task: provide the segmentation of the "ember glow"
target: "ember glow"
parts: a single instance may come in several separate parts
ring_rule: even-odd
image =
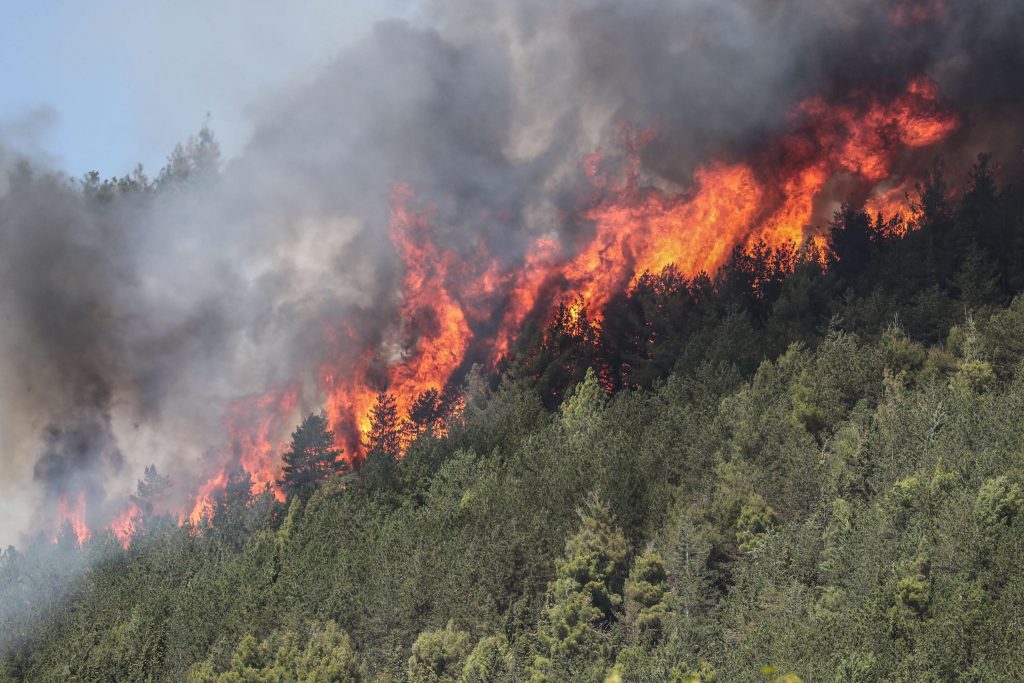
[[[280,501],[285,499],[277,484],[282,443],[276,440],[279,434],[286,433],[291,425],[289,420],[295,420],[299,389],[293,385],[255,397],[236,401],[229,406],[227,424],[232,452],[236,453],[240,466],[251,475],[254,493],[269,487]]]
[[[201,486],[188,516],[188,521],[194,525],[209,522],[214,510],[216,498],[224,489],[227,484],[230,468],[239,466],[247,472],[252,480],[252,493],[270,490],[278,500],[285,500],[277,481],[280,470],[280,456],[286,444],[277,435],[286,435],[297,415],[298,387],[292,385],[269,391],[264,394],[238,399],[228,404],[225,426],[229,444],[223,449],[228,455],[228,461]]]
[[[395,395],[399,414],[407,415],[414,399],[421,392],[431,389],[441,391],[465,357],[472,335],[466,312],[457,292],[460,282],[452,273],[459,264],[453,252],[437,249],[432,239],[431,216],[429,212],[417,213],[409,206],[414,194],[406,185],[398,184],[392,192],[391,239],[406,271],[402,283],[402,321],[400,343],[393,356],[395,362],[387,362],[387,390]]]
[[[188,516],[188,521],[194,526],[198,526],[204,522],[209,522],[213,515],[215,507],[216,495],[225,489],[228,481],[228,473],[225,466],[201,486],[191,511]]]
[[[889,10],[889,19],[896,28],[907,28],[934,21],[941,17],[945,9],[944,0],[908,0],[896,4]]]

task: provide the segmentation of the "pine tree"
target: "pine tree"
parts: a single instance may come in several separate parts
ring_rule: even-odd
[[[230,511],[241,509],[248,505],[252,497],[252,479],[250,473],[240,466],[228,474],[227,483],[218,496],[215,504],[214,517],[215,525],[217,520]]]
[[[556,561],[556,578],[548,587],[548,602],[538,634],[541,653],[534,662],[531,680],[538,681],[580,679],[605,669],[599,655],[606,655],[602,631],[616,619],[621,603],[629,545],[622,533],[613,525],[608,507],[591,496],[581,516],[580,530],[566,542],[564,558]],[[583,670],[589,674],[581,677]]]
[[[170,478],[159,473],[154,465],[148,465],[144,471],[144,478],[138,481],[136,494],[130,496],[131,501],[136,505],[144,518],[152,515],[155,503],[171,485]]]
[[[633,639],[643,644],[655,644],[664,633],[666,619],[669,611],[668,605],[670,591],[667,574],[662,556],[651,548],[636,559],[624,586],[624,603],[626,622]]]
[[[442,683],[459,681],[466,660],[472,649],[471,634],[464,631],[456,630],[450,621],[446,628],[442,630],[422,632],[412,646],[412,657],[408,660],[406,680],[410,683]]]
[[[371,427],[365,445],[368,456],[375,453],[381,454],[396,460],[401,450],[401,433],[398,412],[395,398],[392,394],[382,391],[377,395],[375,404],[371,412]]]
[[[250,474],[240,465],[229,473],[225,487],[218,494],[214,502],[211,522],[214,533],[235,548],[241,548],[249,531],[250,521],[250,505],[253,499],[252,490],[253,482]]]
[[[334,432],[328,428],[326,417],[322,414],[310,414],[293,433],[290,449],[283,454],[282,478],[278,482],[284,492],[288,495],[307,492],[324,479],[334,474],[346,471],[349,463],[339,457],[342,452],[334,447]]]
[[[420,393],[416,398],[410,408],[406,428],[410,440],[430,429],[436,428],[443,418],[443,403],[441,395],[437,389],[432,388]]]
[[[393,482],[393,473],[402,448],[402,428],[400,424],[396,401],[393,395],[382,391],[377,396],[375,404],[371,412],[371,427],[364,443],[366,450],[366,458],[359,472],[362,484],[367,490],[384,491],[389,490]]]

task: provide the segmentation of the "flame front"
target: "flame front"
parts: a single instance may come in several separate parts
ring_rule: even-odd
[[[404,270],[400,285],[400,319],[383,339],[365,340],[352,326],[326,327],[327,345],[338,350],[335,360],[322,363],[317,374],[328,417],[349,460],[362,457],[375,397],[382,389],[394,395],[400,415],[406,415],[417,396],[428,389],[443,390],[465,364],[472,348],[491,365],[509,353],[519,330],[530,316],[549,317],[560,302],[581,298],[595,320],[609,297],[647,272],[657,273],[672,263],[686,276],[716,272],[736,246],[751,246],[759,240],[773,246],[798,245],[809,239],[821,245],[811,228],[817,202],[828,182],[839,173],[852,176],[868,189],[890,180],[892,162],[905,150],[932,145],[946,138],[957,126],[957,118],[942,105],[935,84],[923,77],[910,82],[904,92],[887,101],[858,92],[846,103],[830,106],[821,98],[808,99],[793,110],[791,131],[748,160],[709,162],[695,172],[691,189],[675,194],[644,184],[639,160],[644,146],[657,143],[655,130],[626,131],[627,164],[616,180],[605,169],[601,150],[582,158],[581,167],[592,188],[579,216],[593,227],[592,236],[581,245],[567,245],[549,236],[540,236],[528,247],[518,268],[500,269],[483,241],[466,257],[464,249],[443,246],[436,234],[436,209],[419,205],[415,189],[400,181],[392,188],[389,236]],[[886,212],[909,212],[905,203],[889,202]]]
[[[472,334],[465,311],[453,290],[461,284],[452,277],[458,262],[454,252],[440,250],[433,244],[429,211],[418,214],[409,207],[415,193],[407,186],[399,183],[392,192],[391,239],[405,267],[405,274],[402,284],[402,306],[403,334],[408,340],[396,362],[388,363],[388,391],[395,395],[399,415],[407,415],[416,395],[428,389],[443,390],[449,379],[464,359]],[[486,271],[480,279],[486,278]]]
[[[127,548],[131,543],[138,528],[138,518],[140,514],[140,510],[136,504],[132,503],[127,509],[115,518],[111,525],[111,530],[121,544],[123,548]]]
[[[61,495],[58,501],[58,529],[70,527],[79,546],[85,543],[92,535],[86,521],[86,497],[84,491],[80,491],[70,498],[68,494]]]
[[[943,105],[935,83],[920,76],[894,96],[884,97],[861,90],[836,103],[812,97],[794,107],[785,133],[770,138],[743,158],[711,160],[696,169],[688,188],[674,192],[664,179],[645,177],[641,160],[646,147],[657,144],[656,129],[626,129],[624,161],[617,161],[599,150],[580,159],[581,174],[590,185],[572,217],[584,228],[574,240],[541,234],[529,244],[518,261],[508,262],[492,256],[500,250],[482,235],[477,244],[446,244],[438,210],[400,181],[390,189],[389,238],[402,270],[391,309],[386,301],[368,315],[395,310],[395,319],[369,333],[355,319],[324,321],[322,347],[330,350],[315,368],[315,388],[301,377],[284,387],[232,402],[225,411],[228,446],[220,450],[216,469],[199,488],[187,518],[193,525],[210,516],[233,468],[240,466],[252,476],[254,492],[268,488],[281,498],[277,482],[281,451],[304,406],[299,396],[319,396],[344,457],[355,462],[363,457],[374,399],[380,390],[393,394],[401,417],[406,417],[417,396],[428,389],[443,392],[473,362],[495,364],[513,350],[517,333],[528,320],[547,321],[561,303],[580,301],[587,306],[590,319],[600,322],[602,308],[615,293],[631,286],[646,272],[656,273],[673,264],[687,277],[715,273],[737,247],[750,249],[760,242],[780,249],[823,240],[811,227],[836,208],[829,183],[856,187],[870,210],[910,218],[907,178],[892,171],[910,150],[930,147],[950,137],[959,119]],[[83,497],[75,510],[63,502],[61,519],[82,520]],[[79,540],[89,537],[85,526],[75,527]],[[117,531],[123,544],[131,535]]]

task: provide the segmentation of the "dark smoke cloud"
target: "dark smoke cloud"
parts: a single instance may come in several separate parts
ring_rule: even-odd
[[[318,407],[315,367],[327,359],[359,354],[343,342],[326,341],[325,328],[347,323],[368,344],[395,335],[400,269],[388,240],[389,191],[396,180],[410,183],[422,204],[436,206],[438,241],[468,256],[483,239],[492,254],[514,267],[531,237],[544,233],[569,237],[582,186],[578,159],[600,146],[614,153],[624,123],[657,127],[660,136],[642,155],[648,180],[685,188],[695,168],[711,159],[748,155],[785,126],[791,106],[806,96],[842,97],[862,88],[896,92],[921,72],[933,76],[966,124],[942,152],[962,164],[987,147],[1006,164],[1020,163],[1023,3],[916,2],[925,8],[943,5],[942,15],[903,27],[891,20],[894,4],[853,0],[540,1],[448,0],[428,3],[415,23],[384,22],[318,72],[267,99],[251,142],[217,177],[139,198],[107,202],[87,196],[50,172],[46,160],[18,163],[33,147],[0,139],[0,228],[0,447],[0,463],[8,474],[0,484],[9,501],[0,540],[32,528],[31,510],[68,488],[86,490],[97,516],[117,506],[150,461],[175,477],[180,496],[210,468],[206,456],[225,448],[221,420],[226,401],[295,380],[302,384],[302,411]],[[7,127],[0,135],[15,141],[20,133]]]

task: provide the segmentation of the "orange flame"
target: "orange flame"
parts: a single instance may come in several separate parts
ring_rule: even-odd
[[[561,250],[557,240],[545,237],[535,240],[525,255],[524,265],[516,274],[512,284],[502,321],[488,359],[492,364],[509,353],[514,338],[538,301],[542,290],[554,273],[561,258]]]
[[[85,492],[81,491],[69,502],[67,494],[61,495],[58,501],[59,528],[62,528],[69,523],[79,545],[81,545],[91,537],[91,532],[86,522],[86,507]]]
[[[219,472],[204,483],[200,488],[194,506],[187,520],[194,526],[199,526],[205,519],[208,523],[214,514],[216,495],[226,487],[228,476],[226,468],[222,468]]]
[[[410,187],[400,184],[394,188],[392,199],[391,238],[407,270],[402,285],[402,313],[409,335],[414,341],[398,362],[388,366],[388,390],[395,395],[399,415],[406,415],[418,394],[427,389],[443,390],[449,379],[464,359],[472,334],[464,311],[453,292],[449,274],[455,266],[453,251],[440,251],[431,241],[430,212],[414,213],[408,206],[414,196]]]
[[[914,183],[908,181],[886,190],[879,189],[865,200],[865,210],[871,218],[880,215],[890,220],[891,230],[894,234],[901,235],[911,228],[914,216],[910,198]]]
[[[236,463],[252,478],[252,493],[258,493],[268,487],[281,502],[285,498],[277,483],[280,461],[280,455],[285,443],[277,441],[287,435],[290,419],[294,418],[299,396],[298,386],[293,384],[261,394],[236,399],[228,405],[225,425],[230,444],[227,450],[231,455],[230,462]],[[213,513],[216,499],[226,486],[229,474],[229,465],[225,464],[218,472],[201,486],[189,517],[191,523],[197,526],[205,517],[208,522]]]
[[[339,354],[339,362],[323,364],[319,373],[332,425],[353,435],[338,434],[353,458],[361,450],[376,392],[386,387],[404,415],[418,393],[429,388],[441,389],[464,363],[468,349],[480,346],[491,363],[508,354],[516,334],[530,314],[550,315],[560,301],[581,298],[595,321],[611,295],[647,272],[657,272],[674,263],[685,276],[716,272],[737,245],[751,246],[760,240],[775,248],[811,241],[823,255],[825,243],[812,229],[817,203],[830,179],[845,173],[870,188],[889,180],[894,160],[905,150],[932,145],[946,138],[959,125],[956,116],[943,106],[936,85],[923,76],[910,82],[903,92],[887,100],[857,92],[846,103],[830,104],[820,98],[808,99],[793,109],[792,132],[747,161],[712,162],[695,171],[692,190],[673,194],[642,183],[638,153],[656,138],[654,130],[626,131],[627,162],[620,179],[612,179],[600,150],[583,157],[581,165],[591,183],[593,198],[580,212],[593,232],[574,249],[542,236],[527,249],[520,269],[503,273],[481,243],[473,257],[475,269],[452,250],[439,247],[433,233],[434,209],[414,209],[415,194],[409,186],[399,183],[393,188],[390,236],[405,269],[401,289],[401,329],[392,338],[366,345],[351,331],[332,335],[363,350],[358,354]],[[487,306],[500,311],[497,329],[480,338],[475,324],[486,317]]]
[[[743,165],[714,164],[696,171],[695,190],[689,195],[668,196],[663,191],[639,189],[636,173],[630,173],[622,186],[611,188],[606,197],[584,215],[595,223],[595,238],[564,267],[563,274],[596,317],[615,290],[646,272],[659,272],[673,262],[683,273],[693,275],[701,271],[712,272],[723,263],[736,240],[726,231],[744,229],[757,213],[763,193],[751,169]]]
[[[895,194],[905,192],[904,179],[892,172],[907,151],[944,141],[958,126],[958,118],[943,105],[936,84],[923,76],[910,82],[902,92],[888,98],[860,91],[838,103],[812,97],[794,107],[787,133],[769,140],[747,158],[714,160],[696,169],[688,190],[667,191],[641,173],[640,153],[657,137],[654,129],[627,131],[625,163],[617,176],[601,149],[581,159],[581,167],[592,188],[574,216],[583,220],[584,232],[571,244],[545,236],[534,239],[515,270],[490,256],[488,241],[445,247],[436,207],[420,205],[412,187],[398,182],[390,192],[389,237],[402,267],[397,320],[383,332],[366,333],[350,321],[327,321],[322,334],[331,353],[316,367],[316,378],[330,424],[347,459],[361,459],[377,392],[385,390],[393,394],[401,417],[406,417],[418,394],[429,389],[441,391],[470,360],[483,359],[493,364],[509,353],[516,336],[528,318],[548,319],[562,302],[580,300],[587,306],[589,320],[601,322],[601,309],[616,292],[635,283],[645,272],[657,273],[672,263],[687,277],[715,273],[737,247],[751,249],[760,241],[779,250],[810,242],[823,252],[824,242],[812,226],[831,212],[831,181],[855,182],[872,209],[905,216],[908,208]],[[200,487],[188,519],[194,524],[209,516],[232,467],[239,463],[252,477],[255,490],[268,486],[281,498],[276,482],[280,453],[299,404],[299,380],[285,388],[232,402],[228,407],[227,431],[233,447],[225,450],[217,472]]]
[[[764,157],[736,163],[714,162],[696,170],[692,191],[672,195],[655,188],[641,186],[637,149],[651,139],[646,131],[626,143],[630,153],[623,180],[614,184],[601,169],[602,155],[599,151],[584,158],[581,165],[597,191],[598,200],[582,214],[594,224],[594,235],[570,260],[559,262],[557,248],[541,242],[527,255],[525,271],[516,280],[511,303],[495,348],[507,351],[509,333],[535,305],[542,284],[561,277],[568,293],[580,295],[598,320],[601,308],[615,291],[648,272],[658,272],[671,263],[689,277],[718,270],[736,245],[751,246],[759,240],[777,248],[810,240],[822,246],[812,231],[815,203],[830,179],[838,173],[852,174],[870,187],[888,179],[894,159],[905,150],[935,144],[951,134],[959,120],[941,105],[937,86],[923,76],[911,82],[903,93],[888,101],[859,97],[860,104],[829,105],[818,97],[803,102],[794,110],[794,132],[782,138]],[[905,211],[905,206],[885,205],[886,209]]]
[[[299,398],[298,386],[292,385],[269,393],[235,401],[229,406],[227,423],[233,449],[237,451],[240,466],[251,476],[254,493],[269,487],[282,502],[284,497],[277,483],[279,468],[279,456],[283,446],[278,440],[288,433],[287,420],[293,417]]]
[[[137,517],[140,512],[139,508],[133,503],[123,512],[115,518],[111,525],[111,530],[124,548],[128,548],[137,530]]]
[[[418,394],[428,389],[443,390],[449,379],[464,360],[472,335],[466,311],[455,291],[461,283],[453,276],[460,264],[454,252],[439,249],[434,243],[431,224],[433,209],[417,211],[412,207],[416,195],[409,186],[399,183],[391,191],[390,239],[405,267],[401,288],[401,307],[402,325],[397,339],[382,348],[370,349],[364,352],[354,372],[340,373],[329,364],[321,368],[320,378],[327,391],[327,412],[330,423],[340,430],[346,425],[354,428],[355,434],[336,434],[351,459],[362,454],[362,444],[370,430],[369,414],[379,390],[386,388],[395,398],[399,414],[405,416]],[[474,293],[485,296],[498,288],[496,264],[490,263],[487,268],[474,282]],[[372,365],[383,366],[383,381],[372,382],[368,370]]]

